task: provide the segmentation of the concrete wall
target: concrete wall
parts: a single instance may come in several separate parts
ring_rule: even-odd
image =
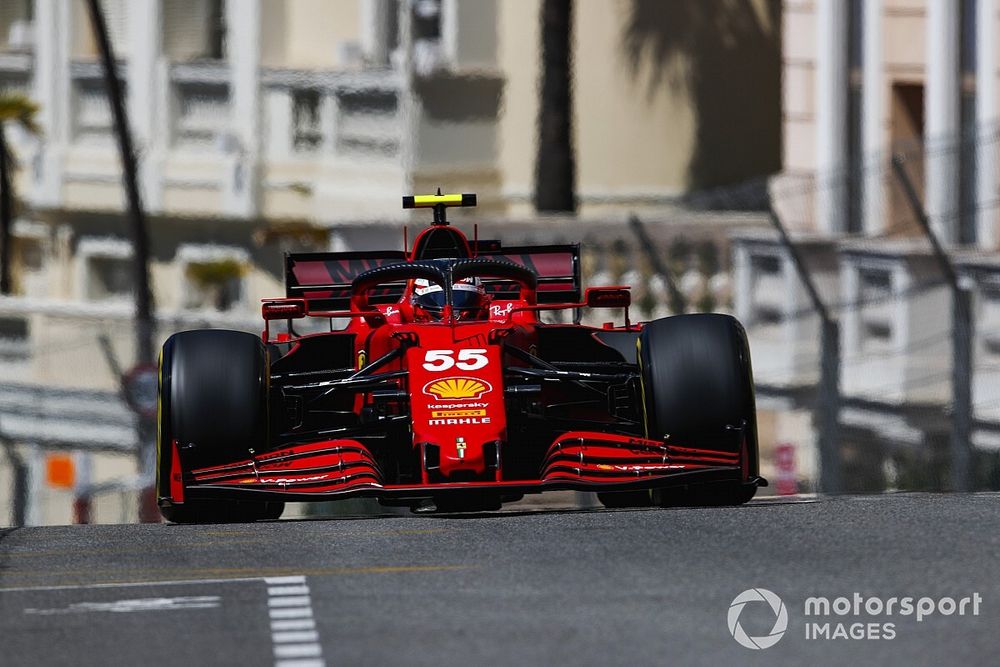
[[[360,44],[360,13],[359,0],[339,0],[333,3],[326,0],[265,0],[265,8],[269,9],[272,4],[284,7],[284,58],[280,65],[292,68],[331,68],[345,65],[338,56],[338,51],[346,41]],[[271,38],[270,33],[282,32],[266,27],[263,33],[266,41]]]
[[[581,2],[575,6],[574,41],[575,144],[577,152],[578,192],[586,212],[608,204],[660,202],[693,189],[726,184],[777,171],[780,166],[780,44],[779,3],[762,0],[732,5],[723,11],[709,3],[667,3],[643,0],[619,0],[615,2]],[[533,186],[540,47],[538,0],[499,4],[499,63],[507,80],[500,132],[500,165],[504,175],[504,190],[516,203],[529,201]]]

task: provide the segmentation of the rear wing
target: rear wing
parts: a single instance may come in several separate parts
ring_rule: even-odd
[[[491,257],[508,261],[533,270],[538,275],[537,298],[538,304],[567,303],[578,303],[582,297],[582,282],[580,262],[580,244],[537,246],[514,246],[502,248],[498,242],[491,248],[492,242],[479,242],[477,257]],[[518,290],[517,284],[507,281],[485,280],[487,291],[495,297],[511,299],[516,298]]]
[[[294,253],[285,255],[286,296],[292,298],[305,298],[315,310],[346,310],[350,309],[351,283],[356,276],[370,269],[408,261],[404,251],[361,251],[357,252]],[[537,298],[540,304],[579,302],[582,297],[582,283],[578,244],[538,246],[515,246],[504,248],[496,241],[477,241],[476,256],[505,260],[529,268],[538,275]],[[369,292],[369,304],[389,304],[398,302],[402,298],[406,286],[404,282],[386,283]],[[518,293],[518,285],[511,281],[484,279],[487,292],[499,299],[514,299]]]
[[[314,310],[345,311],[350,309],[351,283],[357,275],[374,268],[408,261],[404,251],[363,251],[357,252],[294,253],[285,255],[285,274],[286,296],[290,298],[303,298],[309,301]],[[369,293],[369,304],[397,303],[403,294],[406,284],[396,283],[381,286]]]

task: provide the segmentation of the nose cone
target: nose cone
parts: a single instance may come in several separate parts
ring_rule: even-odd
[[[449,479],[470,475],[479,479],[495,466],[495,441],[505,440],[506,419],[503,395],[503,377],[499,346],[480,343],[481,347],[468,347],[454,344],[451,327],[438,327],[439,331],[420,331],[421,346],[407,349],[411,413],[414,443],[430,443],[438,447],[440,474]],[[486,447],[494,451],[490,457],[486,456]],[[485,340],[485,335],[473,339],[479,341]]]

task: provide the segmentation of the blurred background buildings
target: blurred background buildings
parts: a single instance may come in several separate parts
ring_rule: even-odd
[[[159,341],[179,329],[207,326],[257,330],[259,298],[282,293],[282,252],[301,249],[356,249],[401,244],[400,194],[436,189],[478,192],[484,233],[504,231],[504,240],[588,237],[597,242],[590,273],[611,281],[636,265],[624,211],[671,211],[681,195],[693,189],[773,172],[779,166],[779,43],[777,2],[727,5],[721,13],[646,1],[590,3],[575,11],[573,77],[579,208],[582,225],[569,218],[538,224],[531,206],[537,135],[541,3],[443,0],[101,0],[139,156],[139,180],[152,238],[151,270]],[[135,417],[119,397],[119,374],[132,366],[132,258],[112,119],[87,10],[82,0],[5,0],[0,7],[0,90],[25,94],[38,105],[38,136],[8,123],[8,141],[16,158],[13,293],[0,299],[0,435],[27,468],[32,498],[28,522],[69,521],[73,490],[44,484],[56,452],[73,451],[77,469],[89,471],[85,484],[110,483],[111,497],[97,499],[97,520],[120,520],[134,510],[114,482],[134,471]],[[0,477],[0,507],[12,504],[9,464]],[[723,110],[749,100],[736,119]],[[708,235],[724,245],[724,225]],[[750,149],[732,152],[732,145],[746,142]],[[602,227],[611,215],[618,231]]]
[[[947,487],[948,436],[952,410],[950,292],[888,159],[902,154],[926,212],[975,296],[974,446],[986,458],[1000,445],[1000,230],[997,226],[998,64],[996,0],[615,0],[575,3],[572,15],[572,117],[577,213],[539,215],[532,204],[538,143],[542,0],[102,0],[139,156],[139,179],[150,228],[157,339],[193,326],[259,329],[259,298],[282,293],[282,254],[301,249],[360,249],[399,245],[403,224],[424,224],[399,208],[400,194],[436,190],[477,192],[481,206],[456,222],[478,220],[481,234],[510,242],[583,241],[586,281],[633,284],[637,314],[648,319],[684,309],[733,311],[747,325],[755,362],[765,476],[775,477],[775,447],[794,455],[793,483],[806,491],[817,488],[816,420],[820,322],[803,289],[791,255],[767,222],[769,206],[784,223],[840,325],[841,439],[846,490]],[[29,522],[68,522],[81,477],[94,488],[97,521],[134,519],[134,490],[117,482],[135,473],[136,417],[121,396],[121,374],[133,366],[132,260],[113,125],[84,0],[4,0],[0,5],[0,95],[24,94],[38,105],[38,135],[7,122],[6,137],[16,161],[11,294],[0,296],[0,443],[0,515],[15,502],[12,463],[23,466],[32,488]],[[56,479],[63,454],[73,458],[76,482]],[[657,275],[655,256],[661,256],[671,275]],[[638,215],[649,244],[628,221]],[[987,461],[980,484],[995,483]]]
[[[973,293],[972,439],[978,484],[997,484],[995,453],[1000,444],[1000,403],[997,325],[1000,314],[1000,268],[998,224],[998,6],[993,0],[788,0],[783,3],[783,170],[769,182],[771,205],[795,237],[817,285],[840,322],[841,443],[847,489],[949,488],[949,436],[953,417],[951,292],[890,159],[897,154],[938,239],[946,246],[961,283]],[[819,322],[784,245],[770,232],[747,231],[734,237],[735,313],[751,330],[758,390],[775,409],[774,440],[799,442],[813,427],[811,410],[819,374]]]

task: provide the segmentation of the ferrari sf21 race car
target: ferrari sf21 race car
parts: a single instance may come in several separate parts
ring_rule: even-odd
[[[419,511],[479,511],[496,509],[527,494],[559,489],[594,491],[606,507],[626,507],[745,503],[765,481],[760,477],[751,361],[745,332],[737,320],[722,314],[686,314],[640,323],[629,322],[630,289],[618,286],[582,288],[578,245],[503,247],[499,241],[471,239],[446,221],[446,207],[475,205],[475,195],[404,196],[404,208],[432,208],[435,220],[404,250],[291,254],[286,257],[286,296],[263,301],[263,335],[221,330],[184,331],[168,338],[160,352],[157,495],[163,517],[172,522],[250,521],[280,517],[285,501],[324,501],[362,496]],[[582,309],[622,309],[625,322],[595,327],[580,324]],[[542,312],[570,311],[572,323],[543,323]]]

